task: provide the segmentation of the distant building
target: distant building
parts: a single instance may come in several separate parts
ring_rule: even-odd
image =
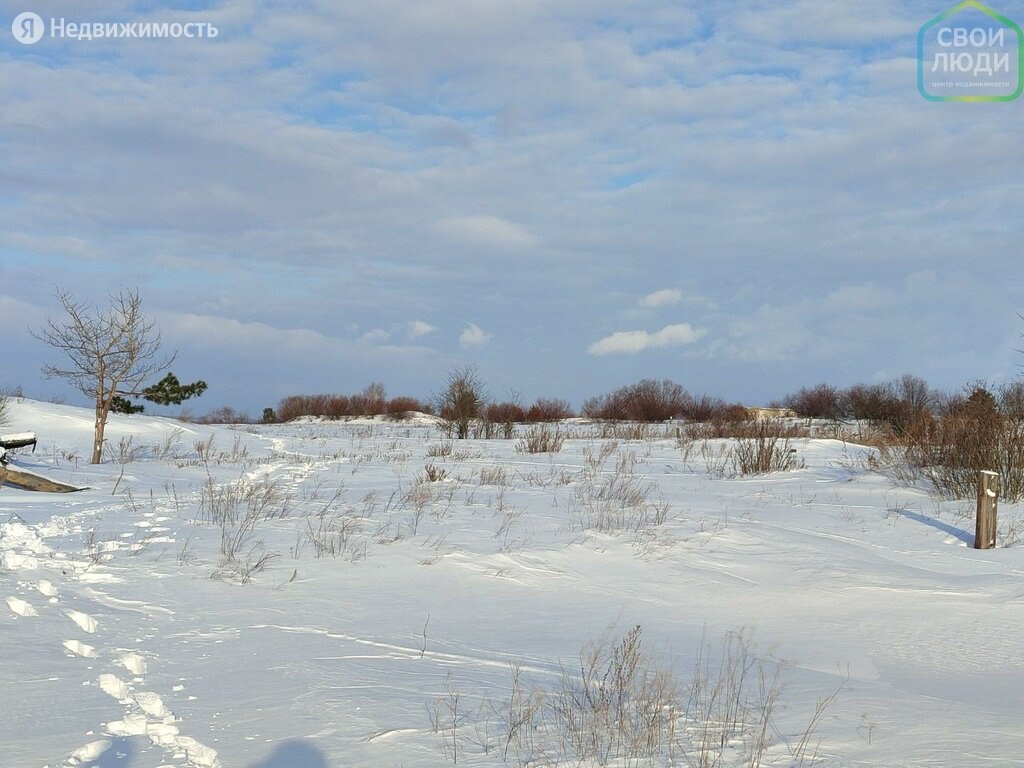
[[[758,421],[773,419],[786,419],[797,418],[797,414],[792,409],[775,407],[747,407],[748,417],[753,420]]]

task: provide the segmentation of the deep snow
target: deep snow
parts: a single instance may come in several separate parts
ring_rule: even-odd
[[[765,764],[788,765],[790,747],[820,697],[843,686],[817,729],[821,766],[1009,766],[1024,762],[1024,545],[974,551],[971,502],[935,502],[924,489],[902,488],[859,467],[864,448],[830,440],[797,441],[802,470],[756,477],[721,478],[710,475],[698,449],[687,456],[674,440],[623,441],[600,463],[601,438],[570,439],[556,455],[526,455],[504,440],[455,442],[452,455],[429,457],[428,450],[445,442],[428,420],[405,425],[366,421],[230,428],[193,425],[142,416],[111,418],[107,464],[87,465],[93,416],[75,407],[18,400],[9,430],[37,432],[39,449],[12,453],[17,465],[89,489],[69,496],[0,489],[0,650],[0,737],[4,766],[319,768],[326,766],[444,766],[452,757],[430,722],[434,704],[454,691],[479,712],[456,731],[459,765],[502,764],[478,713],[508,696],[512,662],[538,687],[553,683],[589,641],[641,624],[646,648],[667,658],[684,682],[700,644],[744,628],[765,660],[784,664],[777,733]],[[581,531],[579,486],[614,474],[617,460],[632,453],[634,481],[655,483],[649,498],[667,501],[666,520],[639,533]],[[251,574],[221,561],[222,537],[238,533],[206,522],[217,499],[242,485],[270,514],[238,548],[238,561],[272,555],[266,567]],[[1021,508],[1003,503],[999,517],[1004,533],[1015,526]],[[447,472],[443,481],[415,485],[429,463]],[[316,538],[336,553],[316,556]]]

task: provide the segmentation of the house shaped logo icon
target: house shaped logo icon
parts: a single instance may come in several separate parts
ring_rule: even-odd
[[[1024,90],[1024,33],[1019,25],[1007,17],[975,0],[965,0],[922,25],[918,35],[918,90],[928,101],[989,102],[1004,102],[1016,100]]]

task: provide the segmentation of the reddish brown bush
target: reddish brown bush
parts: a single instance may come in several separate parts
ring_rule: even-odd
[[[886,385],[878,384],[872,385],[858,384],[849,388],[845,395],[847,403],[847,410],[854,419],[866,421],[882,421],[896,400],[895,395]]]
[[[691,398],[683,387],[669,380],[658,382],[651,380],[643,380],[638,383],[622,387],[608,394],[588,399],[583,406],[583,414],[591,418],[606,420],[623,420],[647,422],[664,421],[684,414]]]
[[[275,410],[276,417],[279,422],[286,422],[302,416],[322,417],[333,420],[354,416],[374,416],[415,410],[429,413],[429,407],[412,397],[397,397],[390,401],[386,400],[383,385],[375,384],[369,386],[360,393],[352,396],[336,394],[296,395],[283,398]]]
[[[361,416],[371,416],[382,415],[386,413],[386,390],[383,384],[378,381],[369,385],[360,393],[349,398],[348,415]]]
[[[321,395],[313,398],[313,409],[309,415],[322,416],[332,419],[340,419],[353,414],[351,399],[344,395]]]
[[[310,399],[308,396],[300,396],[296,395],[283,398],[279,403],[275,411],[278,421],[282,422],[286,422],[302,416],[307,415],[311,412]]]
[[[575,417],[575,413],[572,407],[566,400],[540,398],[526,411],[525,420],[531,422],[552,422]]]
[[[388,416],[395,417],[402,417],[412,412],[431,413],[431,408],[428,404],[424,403],[413,397],[400,396],[388,400],[386,404],[386,412]]]
[[[750,414],[747,408],[741,404],[730,404],[722,407],[715,416],[713,421],[724,424],[736,424],[748,421],[750,418]]]
[[[346,416],[367,415],[371,415],[372,406],[370,402],[360,394],[356,394],[347,398],[347,404],[344,415]]]
[[[722,415],[728,407],[723,400],[706,395],[689,396],[684,409],[681,415],[689,421],[702,423],[720,420]],[[746,413],[744,408],[744,419]]]
[[[887,426],[898,434],[903,434],[920,429],[923,422],[927,421],[930,414],[899,395],[896,385],[891,383],[868,385],[859,384],[852,387],[845,393],[846,413],[856,419],[867,421],[877,426]]]
[[[843,393],[835,387],[824,383],[810,388],[802,388],[798,392],[786,396],[782,402],[783,407],[790,409],[802,418],[828,419],[835,420],[842,418],[846,415],[846,400]]]
[[[526,413],[523,407],[517,403],[509,401],[493,403],[487,404],[483,411],[484,420],[497,424],[508,424],[521,423],[527,420]]]

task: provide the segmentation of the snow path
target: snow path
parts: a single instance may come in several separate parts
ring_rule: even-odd
[[[61,612],[78,630],[97,639],[97,645],[87,644],[75,639],[62,640],[60,645],[74,657],[115,661],[134,676],[129,682],[110,672],[100,673],[95,680],[95,685],[121,705],[122,712],[118,719],[111,718],[102,727],[112,737],[144,736],[162,749],[168,759],[177,758],[189,768],[222,768],[216,751],[192,737],[180,734],[180,721],[164,703],[160,695],[151,691],[136,691],[135,686],[143,681],[148,668],[145,656],[138,652],[114,652],[110,650],[101,623],[88,612],[68,607]],[[20,521],[13,520],[0,527],[0,549],[5,567],[13,571],[37,572],[54,558],[55,550],[46,543],[47,533],[51,536],[66,527],[50,524],[41,531]],[[99,605],[147,615],[169,616],[174,612],[141,601],[123,600],[105,594],[89,586],[81,586],[78,591]],[[105,755],[114,743],[109,738],[91,741],[71,751],[64,760],[66,765],[90,764]],[[78,564],[61,562],[60,581],[73,590],[76,582],[91,583],[105,579],[78,573]],[[60,592],[52,579],[38,579],[32,586],[37,593],[49,598],[48,605],[62,603]],[[12,612],[22,618],[41,616],[39,610],[19,597],[8,596],[5,601]]]

